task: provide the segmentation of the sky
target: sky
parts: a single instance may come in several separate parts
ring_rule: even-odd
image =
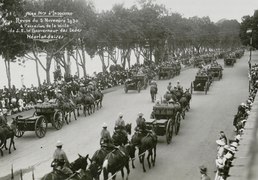
[[[219,20],[224,18],[229,19],[235,19],[241,22],[241,18],[245,15],[253,15],[255,9],[258,9],[258,0],[156,0],[155,2],[158,4],[164,4],[166,8],[170,10],[171,12],[175,12],[180,13],[184,17],[189,18],[187,17],[199,16],[197,17],[209,16],[212,21],[216,22]],[[110,10],[114,4],[120,3],[119,4],[123,3],[125,7],[130,7],[135,4],[136,0],[92,0],[95,6],[98,11],[105,10]]]
[[[221,19],[235,19],[241,22],[241,18],[246,15],[252,16],[255,9],[258,9],[258,0],[156,0],[155,2],[158,4],[164,4],[166,8],[172,12],[176,12],[182,15],[187,18],[189,17],[198,16],[198,17],[209,16],[212,21],[216,22]],[[37,80],[35,70],[35,64],[32,62],[26,63],[26,67],[19,66],[12,63],[11,71],[12,79],[12,84],[16,84],[16,87],[21,87],[21,75],[25,76],[24,77],[24,82],[26,86],[30,86],[32,84],[37,85]],[[123,3],[125,7],[130,7],[134,4],[136,4],[136,0],[92,0],[94,4],[97,11],[100,12],[103,10],[110,10],[114,4],[120,3],[119,4]],[[99,72],[101,71],[101,63],[97,55],[94,59],[87,58],[87,63],[86,68],[89,75],[92,75],[94,71]],[[5,71],[5,67],[3,61],[0,56],[0,88],[7,84],[7,80]],[[45,80],[45,74],[43,70],[40,70],[41,81]],[[77,68],[72,67],[72,74],[74,74]]]

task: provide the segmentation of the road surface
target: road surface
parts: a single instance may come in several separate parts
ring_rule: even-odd
[[[237,106],[242,102],[246,100],[248,96],[248,52],[240,59],[238,59],[234,67],[224,67],[223,76],[222,80],[213,82],[207,95],[202,92],[194,92],[191,103],[191,109],[186,115],[186,119],[181,121],[181,128],[178,136],[173,136],[171,145],[167,145],[164,137],[159,137],[157,148],[157,153],[156,166],[144,173],[138,159],[136,161],[136,169],[132,170],[128,179],[139,180],[166,180],[170,179],[179,180],[188,180],[199,179],[200,175],[198,167],[203,164],[208,167],[208,173],[213,180],[214,176],[216,151],[216,145],[215,141],[218,137],[219,131],[223,130],[229,138],[233,138],[233,117],[237,110]],[[0,157],[0,180],[10,173],[12,163],[15,171],[24,168],[24,179],[31,180],[31,170],[33,167],[36,179],[51,171],[50,163],[51,163],[56,141],[61,140],[64,144],[63,148],[67,154],[70,161],[76,160],[78,152],[82,155],[90,154],[90,157],[99,147],[99,140],[103,122],[108,123],[108,129],[112,132],[116,120],[119,112],[123,112],[126,123],[131,123],[134,129],[138,112],[143,112],[145,118],[148,119],[152,110],[153,104],[150,99],[149,88],[138,93],[135,91],[129,91],[126,95],[122,88],[104,95],[103,108],[99,110],[91,116],[81,117],[76,121],[72,121],[71,125],[65,125],[61,130],[57,131],[50,127],[45,137],[41,139],[37,139],[34,132],[26,132],[23,137],[15,140],[17,150],[10,155],[4,150],[4,157]],[[159,89],[157,97],[161,97],[165,92],[169,81],[174,85],[178,79],[186,89],[194,79],[197,69],[189,69],[184,71],[178,76],[170,80],[162,80],[158,81],[158,87]],[[121,175],[118,173],[117,179],[121,179]],[[217,62],[223,64],[222,59]]]

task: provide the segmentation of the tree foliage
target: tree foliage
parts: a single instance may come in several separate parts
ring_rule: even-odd
[[[50,69],[53,59],[63,68],[66,74],[70,74],[70,61],[74,58],[79,73],[79,68],[83,68],[83,76],[86,77],[86,52],[91,58],[98,54],[102,63],[103,71],[107,71],[111,63],[116,64],[121,61],[122,68],[126,68],[126,62],[130,67],[130,62],[131,52],[134,52],[138,62],[141,55],[145,61],[152,61],[159,62],[165,60],[168,54],[175,57],[182,56],[190,56],[194,54],[200,54],[221,49],[232,49],[240,46],[239,31],[240,33],[241,42],[246,46],[249,42],[249,35],[245,33],[248,28],[252,27],[254,30],[252,34],[255,42],[257,38],[257,23],[258,15],[257,11],[253,17],[245,16],[241,25],[235,20],[224,20],[217,23],[212,22],[209,17],[196,17],[184,18],[181,14],[170,12],[163,4],[157,4],[151,0],[138,0],[136,4],[129,8],[125,8],[122,4],[116,4],[109,10],[97,13],[93,5],[90,1],[82,0],[44,0],[40,1],[32,0],[26,0],[25,6],[21,5],[22,0],[0,0],[5,5],[0,7],[1,13],[4,17],[0,23],[1,28],[4,22],[8,22],[8,18],[15,18],[16,15],[22,15],[22,12],[27,11],[67,11],[74,12],[73,16],[78,19],[80,23],[73,25],[83,30],[78,34],[68,33],[64,34],[64,39],[48,42],[30,42],[25,38],[19,34],[11,34],[7,31],[1,30],[1,36],[0,41],[1,45],[0,52],[5,57],[7,52],[9,59],[13,59],[17,56],[21,56],[26,52],[28,53],[33,52],[37,61],[46,72],[47,81],[50,82]],[[44,65],[38,58],[39,53],[46,53],[46,64]],[[18,28],[17,24],[4,25],[4,29],[8,29],[11,25]],[[15,12],[12,17],[7,16],[7,9],[11,12]],[[12,45],[14,48],[7,48]]]
[[[252,36],[252,46],[256,48],[257,50],[258,46],[258,10],[256,10],[253,16],[243,16],[242,18],[242,22],[240,28],[240,38],[243,45],[250,45],[250,40]],[[248,33],[248,30],[252,30],[252,32],[250,33]]]

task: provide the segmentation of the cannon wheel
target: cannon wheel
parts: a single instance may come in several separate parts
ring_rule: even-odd
[[[170,144],[172,139],[173,133],[173,124],[171,119],[169,119],[166,126],[166,138],[167,144]]]
[[[177,112],[175,118],[175,134],[178,135],[180,127],[180,120],[181,122],[180,114],[181,113]]]
[[[128,89],[126,85],[124,88],[125,93],[129,92],[128,91]]]
[[[60,130],[61,129],[63,125],[63,121],[62,112],[58,110],[54,113],[54,114],[51,122],[53,127],[58,130]]]
[[[137,88],[139,94],[141,90],[141,83],[140,80],[137,84]]]
[[[46,120],[44,116],[39,116],[36,121],[35,124],[35,132],[37,136],[37,137],[41,138],[45,136],[47,129],[47,124]]]
[[[19,138],[23,136],[24,135],[24,131],[20,131],[18,127],[15,129],[15,136]]]
[[[205,94],[207,94],[208,88],[208,82],[206,82],[204,88]]]

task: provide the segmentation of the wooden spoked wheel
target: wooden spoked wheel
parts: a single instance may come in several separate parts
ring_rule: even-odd
[[[171,119],[169,119],[166,126],[166,138],[167,144],[170,144],[172,140],[173,132],[173,124]]]
[[[63,116],[62,112],[58,110],[58,111],[55,112],[53,116],[52,123],[53,127],[58,130],[62,128],[63,124]]]
[[[35,132],[37,136],[37,137],[41,138],[45,136],[47,129],[47,124],[46,120],[44,116],[39,116],[36,121],[35,124]]]

